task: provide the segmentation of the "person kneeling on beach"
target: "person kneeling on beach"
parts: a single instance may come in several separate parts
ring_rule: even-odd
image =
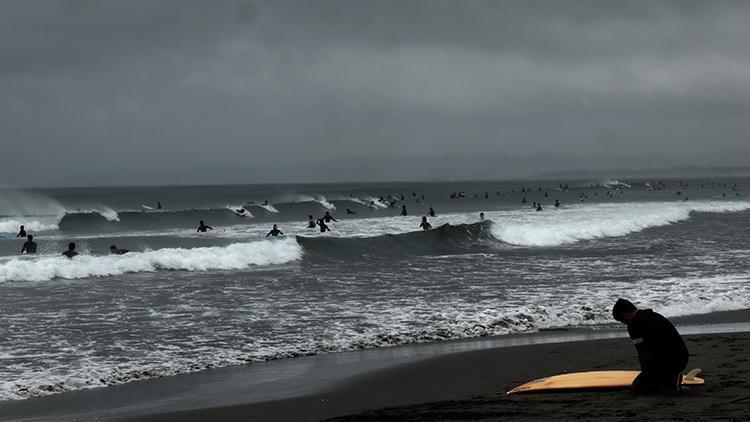
[[[671,322],[663,316],[649,309],[640,310],[630,301],[623,299],[618,299],[613,308],[613,318],[627,325],[629,335],[636,348],[641,368],[641,372],[632,383],[633,391],[640,394],[669,393],[675,393],[681,391],[682,371],[686,368],[688,360],[688,351],[682,338]]]

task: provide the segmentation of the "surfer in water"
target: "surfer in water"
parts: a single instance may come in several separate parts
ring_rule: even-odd
[[[21,254],[25,253],[28,254],[32,254],[36,253],[37,247],[36,243],[32,241],[34,240],[32,235],[27,235],[27,239],[24,243],[21,250]]]
[[[326,223],[328,223],[332,221],[337,222],[337,221],[334,217],[333,218],[327,210],[323,218],[324,219]]]
[[[640,310],[630,301],[623,299],[618,299],[613,308],[613,318],[627,325],[628,334],[636,348],[641,368],[641,372],[632,383],[633,391],[640,394],[650,394],[662,392],[676,393],[680,391],[682,379],[682,371],[686,368],[688,360],[688,351],[682,338],[671,322],[661,315],[649,309]]]
[[[400,215],[403,216],[407,216],[407,210],[405,205],[403,205],[402,208]]]
[[[429,230],[432,228],[431,224],[427,221],[427,217],[425,216],[423,216],[419,227],[423,229],[425,231]]]
[[[320,232],[323,233],[327,231],[331,231],[329,227],[329,226],[326,225],[325,218],[321,218],[317,221],[317,225],[320,226]]]
[[[19,231],[19,232],[16,237],[26,237],[27,235],[24,225],[21,225]]]
[[[356,212],[353,211],[348,208],[346,210],[347,215],[356,215]]]
[[[76,245],[74,242],[70,242],[68,246],[68,250],[63,252],[62,255],[70,259],[71,259],[79,254],[74,250],[76,249]]]
[[[268,233],[266,236],[267,237],[271,236],[276,237],[280,235],[284,236],[282,231],[278,229],[277,224],[273,224],[272,228]]]
[[[309,229],[313,228],[312,229],[316,228],[316,223],[312,215],[309,215],[309,218],[307,228]]]
[[[434,207],[430,207],[428,213],[430,217],[435,217],[435,212],[433,208]]]
[[[110,252],[111,254],[122,255],[127,253],[130,251],[127,249],[120,249],[115,245],[111,245],[110,248]]]
[[[199,227],[197,228],[197,232],[205,233],[208,230],[213,230],[213,228],[212,227],[205,224],[203,220],[200,220],[199,223]]]
[[[485,214],[482,212],[480,212],[479,216],[479,220],[482,221],[484,221],[485,217]]]

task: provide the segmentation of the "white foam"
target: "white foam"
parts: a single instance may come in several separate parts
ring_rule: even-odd
[[[59,228],[58,224],[59,218],[53,217],[48,218],[28,216],[29,217],[13,217],[0,219],[0,233],[17,233],[21,225],[24,225],[27,232],[33,232],[57,230]]]
[[[377,198],[371,197],[367,197],[366,200],[369,203],[366,205],[370,206],[371,205],[377,208],[383,209],[387,209],[388,205],[383,203]]]
[[[741,201],[731,202],[706,201],[702,202],[603,204],[576,206],[552,212],[524,213],[520,215],[505,215],[493,216],[492,234],[498,239],[509,244],[524,246],[554,246],[574,243],[580,241],[608,237],[622,236],[649,228],[662,226],[689,219],[691,212],[712,212],[717,213],[742,211],[750,209],[750,202]]]
[[[113,222],[119,222],[120,220],[118,213],[110,207],[103,205],[98,205],[93,208],[89,209],[66,210],[66,214],[98,214],[104,218],[108,221]]]
[[[233,212],[235,214],[239,216],[251,218],[254,218],[253,214],[248,210],[242,206],[237,206],[227,205],[226,208]]]
[[[215,270],[239,270],[251,267],[285,263],[300,259],[302,254],[301,248],[293,238],[268,240],[245,243],[238,243],[223,247],[205,247],[188,249],[178,248],[169,248],[143,252],[132,252],[122,255],[93,256],[89,255],[80,255],[72,259],[59,256],[42,256],[31,259],[25,258],[16,258],[0,263],[0,282],[11,281],[45,281],[57,278],[72,279],[118,275],[126,273],[149,272],[164,270],[204,271]]]
[[[629,188],[633,187],[631,185],[624,182],[621,182],[617,180],[606,179],[598,184],[608,188]]]
[[[310,195],[301,195],[295,198],[295,202],[314,202],[319,204],[328,210],[332,211],[336,209],[335,205],[330,202],[322,195],[308,196]],[[352,198],[347,198],[350,199]]]

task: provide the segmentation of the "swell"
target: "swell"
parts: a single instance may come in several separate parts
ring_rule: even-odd
[[[129,210],[107,213],[97,211],[85,212],[66,212],[59,222],[44,227],[70,232],[102,232],[156,230],[168,228],[186,228],[197,227],[199,221],[203,220],[206,224],[220,226],[246,224],[250,222],[283,221],[306,221],[308,216],[321,217],[325,211],[332,212],[337,208],[332,204],[337,202],[342,210],[350,209],[360,215],[373,210],[367,203],[348,199],[328,201],[324,199],[312,199],[307,201],[267,204],[247,203],[239,205],[229,205],[217,208],[180,210],[145,210],[137,211]],[[17,223],[24,220],[17,218],[8,227],[15,231],[18,227]],[[399,211],[394,208],[391,213],[382,213],[378,216],[395,214]]]
[[[338,259],[349,259],[359,257],[382,257],[387,258],[406,255],[421,255],[471,253],[486,251],[492,244],[491,227],[492,223],[487,221],[472,224],[444,225],[428,231],[418,231],[399,234],[388,234],[370,237],[351,237],[347,238],[327,237],[313,237],[297,236],[297,241],[303,248],[309,259],[331,258]]]

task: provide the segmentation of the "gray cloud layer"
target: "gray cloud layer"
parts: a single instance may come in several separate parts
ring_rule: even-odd
[[[497,177],[585,166],[598,168],[687,165],[745,165],[750,154],[750,83],[750,4],[740,1],[338,1],[109,1],[77,0],[40,2],[0,1],[0,123],[4,161],[0,174],[4,183],[29,185],[197,183],[481,177]]]

